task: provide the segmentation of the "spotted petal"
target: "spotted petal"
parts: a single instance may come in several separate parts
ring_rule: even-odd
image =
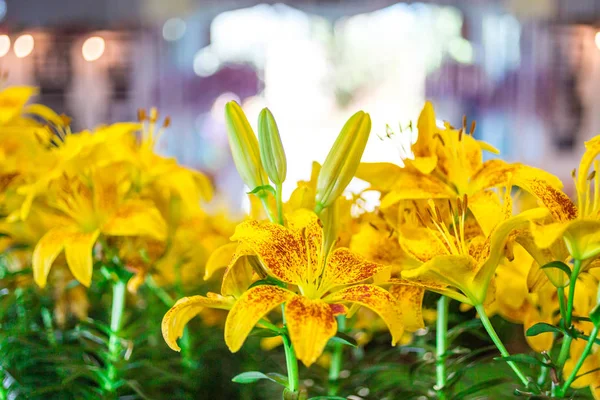
[[[383,264],[379,264],[368,261],[364,258],[352,252],[346,248],[337,248],[332,252],[328,258],[327,263],[321,282],[321,288],[328,288],[341,285],[353,284],[364,281],[372,277],[381,271],[391,268]]]
[[[345,308],[338,305],[331,305],[322,300],[313,300],[303,296],[294,296],[291,300],[286,303],[285,310],[286,321],[291,340],[293,344],[297,357],[307,366],[313,364],[322,353],[329,339],[335,335],[337,331],[337,323],[334,315],[346,312]]]
[[[383,319],[392,335],[392,345],[395,345],[401,338],[404,332],[404,327],[402,315],[403,313],[398,302],[394,296],[384,289],[378,286],[367,284],[361,284],[350,286],[334,292],[323,299],[328,302],[348,302],[358,304],[366,307],[377,313]]]
[[[294,297],[294,293],[280,287],[267,285],[260,285],[247,290],[237,301],[230,311],[225,324],[225,341],[231,352],[237,352],[241,347],[254,326],[267,314],[276,307]]]

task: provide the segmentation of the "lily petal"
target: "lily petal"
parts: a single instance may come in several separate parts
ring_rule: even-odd
[[[213,251],[206,262],[205,269],[204,280],[209,280],[216,271],[227,267],[235,256],[236,261],[241,255],[237,255],[236,251],[239,245],[238,243],[232,242],[223,245]],[[241,248],[245,248],[245,246],[240,246]]]
[[[292,292],[276,286],[264,285],[260,285],[247,290],[237,301],[232,308],[227,318],[225,325],[225,341],[231,352],[237,352],[241,347],[254,326],[268,313],[276,307],[285,302],[296,295]]]
[[[32,262],[34,278],[35,282],[42,288],[45,287],[50,269],[57,256],[63,251],[65,245],[73,234],[73,230],[62,227],[57,227],[49,230],[40,240],[34,249]]]
[[[437,199],[456,198],[457,194],[455,190],[433,175],[429,175],[423,174],[417,171],[403,170],[403,174],[399,176],[394,187],[391,188],[390,193],[385,196],[381,201],[381,208],[388,208],[402,200]]]
[[[337,331],[337,322],[335,318],[335,314],[346,310],[340,310],[339,307],[334,307],[322,300],[313,300],[303,296],[294,296],[291,300],[286,303],[285,311],[286,322],[292,343],[297,356],[307,367],[314,363],[322,353],[329,339],[335,335]]]
[[[81,232],[73,233],[65,244],[65,254],[68,266],[75,278],[82,284],[87,287],[89,287],[91,283],[93,268],[92,249],[101,231],[97,230],[92,232],[86,233]]]
[[[111,236],[148,236],[160,240],[165,240],[167,233],[167,226],[159,211],[152,204],[139,200],[129,200],[120,206],[117,210],[102,227],[102,233]]]
[[[351,284],[361,282],[371,278],[378,273],[391,267],[384,265],[371,262],[345,248],[337,248],[332,252],[328,258],[326,266],[321,279],[321,288],[329,288],[334,286]]]
[[[288,221],[290,228],[268,222],[260,222],[253,220],[243,222],[237,226],[231,240],[242,242],[250,248],[259,258],[272,275],[287,283],[296,284],[303,281],[307,273],[312,273],[319,277],[315,272],[320,269],[320,251],[316,251],[322,234],[317,215],[307,210],[298,210],[289,217]]]
[[[202,311],[205,307],[229,310],[233,305],[235,300],[230,297],[225,297],[212,293],[208,293],[207,297],[201,296],[197,296],[185,297],[177,301],[173,307],[167,312],[163,318],[161,327],[163,337],[169,347],[177,352],[181,350],[177,343],[177,339],[183,335],[183,331],[188,322]]]
[[[247,290],[254,280],[254,272],[249,257],[242,257],[232,261],[231,265],[228,267],[223,276],[221,288],[221,293],[226,296],[232,296],[235,298],[239,298]]]
[[[404,327],[402,313],[398,300],[391,294],[381,287],[369,284],[362,284],[358,285],[350,286],[334,292],[324,298],[324,301],[331,302],[347,302],[359,304],[370,309],[379,315],[386,324],[392,336],[392,345],[394,345],[401,339],[404,332]]]
[[[384,162],[378,162],[374,163],[361,163],[355,175],[356,177],[369,183],[372,189],[387,193],[394,187],[398,180],[402,178],[405,170],[401,167],[395,164]]]
[[[473,281],[477,271],[477,267],[473,258],[469,256],[459,255],[445,255],[435,257],[418,268],[409,270],[402,271],[402,277],[409,280],[429,286],[429,282],[434,282],[438,285],[446,285],[456,288],[465,294],[471,302],[480,301],[484,301],[473,293]]]
[[[400,307],[402,311],[403,323],[404,326],[407,331],[412,332],[425,327],[422,312],[422,305],[425,289],[416,285],[412,285],[408,283],[404,285],[400,284],[392,285],[389,289],[389,291],[399,302]]]

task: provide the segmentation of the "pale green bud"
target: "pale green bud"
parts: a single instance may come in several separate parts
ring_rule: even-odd
[[[285,154],[276,122],[270,110],[264,108],[259,115],[258,124],[258,129],[260,156],[263,166],[270,180],[276,185],[280,185],[286,180],[287,166],[286,156]]]
[[[256,136],[245,115],[241,107],[234,101],[229,101],[225,107],[225,114],[229,143],[234,162],[240,176],[245,184],[252,190],[259,186],[263,186],[269,182],[261,163],[258,142]]]
[[[316,203],[315,211],[319,213],[324,208],[328,207],[340,196],[354,176],[360,163],[361,158],[368,140],[371,128],[371,122],[369,114],[359,111],[348,120],[342,129],[325,160],[322,167],[317,180]]]

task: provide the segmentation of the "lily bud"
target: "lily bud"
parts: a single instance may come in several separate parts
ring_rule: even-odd
[[[269,178],[275,185],[280,185],[286,180],[287,166],[286,157],[281,140],[277,125],[271,112],[265,107],[259,115],[258,126],[258,130],[260,154],[260,159]]]
[[[328,207],[340,196],[355,174],[360,163],[360,161],[368,140],[371,128],[371,122],[369,114],[359,111],[352,116],[346,123],[342,129],[325,160],[322,167],[317,180],[316,203],[315,211],[318,213],[324,208]]]
[[[240,106],[234,101],[229,101],[225,107],[225,113],[228,137],[230,147],[234,162],[240,176],[245,184],[252,190],[259,186],[262,186],[268,183],[266,174],[261,163],[258,142],[255,134]]]

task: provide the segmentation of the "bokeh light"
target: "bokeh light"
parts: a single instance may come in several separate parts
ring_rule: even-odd
[[[597,32],[595,35],[595,43],[598,49],[600,49],[600,32]]]
[[[217,54],[213,50],[210,46],[208,46],[198,51],[194,57],[193,65],[193,69],[196,75],[203,77],[209,76],[215,73],[219,69],[220,65],[220,61]]]
[[[105,41],[103,38],[96,36],[88,38],[84,41],[82,48],[82,54],[84,59],[89,62],[97,60],[102,56],[105,50]]]
[[[23,58],[28,56],[33,51],[34,47],[34,39],[32,35],[27,34],[18,37],[14,43],[14,51],[15,55],[19,58]]]
[[[180,18],[171,18],[166,21],[163,26],[162,32],[163,34],[163,38],[168,41],[175,41],[181,39],[184,35],[186,31],[187,27],[185,22]]]

